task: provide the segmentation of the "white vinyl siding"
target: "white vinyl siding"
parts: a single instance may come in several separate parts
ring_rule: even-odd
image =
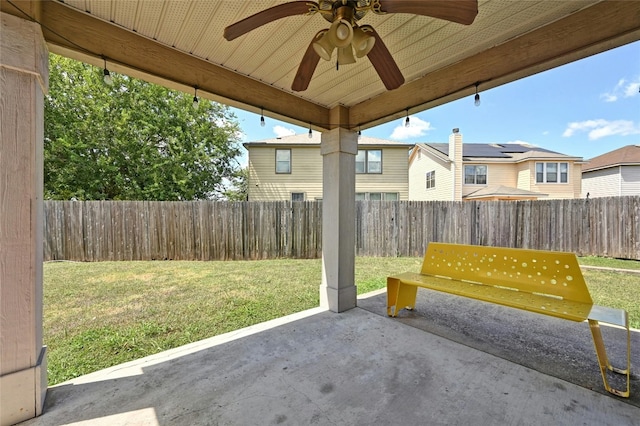
[[[417,152],[412,156],[411,166],[409,169],[409,200],[429,201],[434,200],[452,200],[453,194],[453,174],[452,170],[453,164],[447,161],[435,160],[423,152],[419,156]],[[436,184],[434,188],[427,189],[425,183],[425,174],[428,172],[435,172],[436,179]],[[422,149],[418,147],[414,149]]]
[[[621,181],[620,196],[636,196],[640,195],[640,166],[620,166],[621,174]]]
[[[619,172],[619,167],[609,168],[587,172],[582,174],[582,196],[586,198],[588,192],[590,198],[616,196],[620,195],[621,180],[621,176]]]

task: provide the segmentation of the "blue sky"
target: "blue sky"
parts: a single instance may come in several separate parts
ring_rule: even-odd
[[[472,96],[410,116],[411,127],[405,128],[403,120],[397,120],[363,131],[366,136],[405,142],[447,142],[452,129],[459,127],[465,143],[497,143],[524,142],[565,154],[589,159],[615,149],[632,144],[640,144],[640,42],[636,42],[486,91],[480,90],[481,105],[476,107]],[[266,126],[261,128],[259,115],[233,109],[240,122],[244,141],[253,141],[298,133],[307,133],[308,129],[295,126],[266,117]],[[246,157],[240,163],[246,165]]]

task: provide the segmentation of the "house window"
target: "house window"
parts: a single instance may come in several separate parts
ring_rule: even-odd
[[[487,185],[487,165],[465,165],[464,168],[464,176],[465,174],[464,183],[466,184]]]
[[[291,195],[291,200],[292,202],[301,201],[305,201],[305,193],[292,192]]]
[[[356,201],[399,201],[399,194],[396,192],[392,193],[388,193],[374,192],[369,193],[358,192],[356,195]]]
[[[361,174],[378,174],[382,173],[382,150],[358,150],[356,157],[356,173]]]
[[[276,149],[276,173],[280,173],[291,174],[291,149]]]
[[[431,171],[426,173],[426,189],[433,188],[435,187],[435,171]]]
[[[536,183],[568,183],[568,163],[564,162],[562,163],[536,163]]]

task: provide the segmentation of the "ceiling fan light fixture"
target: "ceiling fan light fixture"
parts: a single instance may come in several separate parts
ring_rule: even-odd
[[[338,63],[339,65],[343,65],[352,64],[356,62],[356,60],[354,56],[352,47],[350,46],[346,46],[348,47],[338,49]]]
[[[375,43],[375,37],[368,33],[371,26],[365,26],[361,28],[359,27],[354,29],[354,32],[352,44],[355,51],[355,55],[357,58],[361,58],[365,56],[370,52],[373,47]]]
[[[321,58],[327,61],[331,59],[332,54],[335,47],[331,42],[327,36],[328,30],[323,30],[318,32],[312,44],[315,51]]]
[[[351,44],[353,37],[353,28],[350,22],[344,19],[338,19],[333,22],[327,34],[330,41],[334,46],[338,48],[342,48],[347,46]]]

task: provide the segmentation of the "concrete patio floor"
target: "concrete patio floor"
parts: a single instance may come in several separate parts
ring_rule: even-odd
[[[420,291],[416,312],[402,312],[399,319],[386,318],[385,293],[359,299],[359,307],[338,315],[318,308],[215,337],[87,375],[49,388],[44,415],[22,425],[270,425],[360,425],[391,424],[422,425],[515,424],[520,425],[573,424],[640,425],[639,377],[634,373],[632,399],[623,399],[604,393],[587,325],[557,320],[487,304],[444,295]],[[633,332],[634,365],[638,365],[637,351],[640,332]]]

